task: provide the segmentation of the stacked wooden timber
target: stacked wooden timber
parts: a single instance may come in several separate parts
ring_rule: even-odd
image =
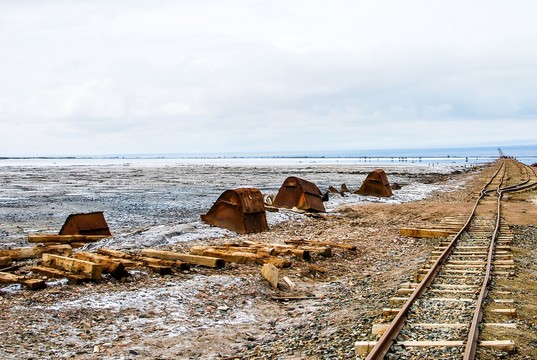
[[[288,267],[291,265],[291,261],[275,256],[239,250],[238,248],[234,247],[225,248],[206,246],[195,246],[190,249],[190,253],[194,255],[216,257],[224,260],[228,262],[239,263],[254,263],[263,264],[270,263],[279,268]]]
[[[278,268],[289,267],[292,262],[279,256],[292,256],[301,260],[311,262],[314,256],[331,257],[333,248],[345,249],[351,251],[355,251],[357,247],[349,245],[326,242],[303,240],[288,240],[284,244],[278,243],[268,243],[248,241],[244,241],[240,243],[229,243],[220,245],[206,246],[195,246],[190,249],[191,254],[203,256],[210,256],[224,259],[225,261],[237,263],[247,263],[272,264]]]
[[[53,244],[69,244],[73,248],[78,248],[83,246],[88,243],[96,242],[105,238],[109,237],[109,235],[67,235],[45,234],[28,234],[28,242],[32,243]]]
[[[153,249],[145,249],[136,254],[110,249],[99,249],[97,253],[81,251],[73,253],[71,240],[78,242],[83,239],[95,241],[104,237],[102,236],[75,235],[49,236],[43,237],[31,236],[32,241],[44,240],[44,244],[28,247],[0,250],[0,283],[19,283],[31,289],[45,288],[45,278],[65,278],[76,284],[87,281],[99,281],[105,273],[117,279],[129,276],[128,268],[148,268],[162,275],[170,274],[174,271],[188,270],[193,265],[220,269],[224,267],[226,262],[263,264],[263,275],[273,287],[278,288],[278,269],[291,266],[292,262],[286,257],[290,256],[310,263],[315,256],[330,257],[334,248],[355,251],[356,247],[343,244],[305,240],[290,240],[285,243],[269,243],[246,241],[239,243],[231,243],[215,246],[196,246],[191,248],[190,253],[183,253]],[[14,261],[41,257],[39,264],[30,265],[22,263],[13,265]],[[42,275],[39,279],[28,278],[32,273]],[[50,243],[54,239],[66,242],[62,244]],[[293,283],[287,278],[286,285],[292,288]],[[6,272],[22,268],[26,269],[13,273]],[[308,265],[313,268],[315,264]]]
[[[146,267],[162,275],[172,274],[174,269],[177,270],[190,270],[190,264],[186,262],[179,260],[160,259],[141,255],[136,255],[116,250],[106,249],[99,249],[98,253],[119,262],[123,263],[127,267],[134,267],[138,268],[142,267]]]
[[[183,261],[190,264],[214,268],[223,268],[225,265],[225,260],[220,258],[214,257],[193,255],[174,252],[168,251],[164,251],[152,249],[145,249],[140,252],[145,257],[161,259],[166,260],[176,260]]]

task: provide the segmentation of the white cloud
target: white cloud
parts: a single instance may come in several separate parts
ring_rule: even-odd
[[[362,149],[384,147],[471,145],[479,143],[537,141],[530,128],[537,118],[537,72],[534,66],[537,60],[537,24],[533,19],[537,4],[530,0],[505,3],[451,1],[357,2],[209,0],[191,1],[65,1],[36,0],[23,2],[0,1],[0,127],[0,154],[166,152],[345,149]],[[465,128],[477,129],[492,121],[498,126],[494,131],[462,133],[452,129]]]

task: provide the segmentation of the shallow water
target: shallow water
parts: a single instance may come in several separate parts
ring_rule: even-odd
[[[228,189],[244,187],[257,187],[265,194],[276,194],[283,181],[289,176],[296,176],[315,183],[324,194],[330,185],[339,188],[343,182],[352,190],[356,190],[369,172],[378,166],[370,165],[304,164],[257,165],[253,163],[219,164],[176,162],[165,165],[152,163],[131,164],[65,165],[37,166],[31,165],[1,166],[0,195],[0,243],[4,246],[24,245],[28,232],[57,233],[70,213],[103,211],[112,231],[125,246],[129,246],[128,235],[143,228],[146,235],[154,234],[146,240],[152,245],[156,245],[211,236],[220,236],[231,232],[208,226],[200,221],[200,215],[206,213],[221,193]],[[465,164],[428,166],[424,164],[397,164],[383,167],[391,182],[403,185],[402,189],[394,192],[394,197],[387,199],[350,195],[342,198],[338,195],[333,195],[325,207],[330,211],[345,203],[375,202],[403,202],[421,199],[432,191],[443,188],[447,190],[455,184],[441,186],[433,184],[434,174],[447,174],[465,169]],[[285,211],[278,213],[267,213],[269,226],[298,215]]]

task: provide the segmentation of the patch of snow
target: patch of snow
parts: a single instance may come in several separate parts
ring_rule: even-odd
[[[22,285],[20,284],[13,284],[0,288],[0,293],[5,294],[14,294],[22,291],[23,289]]]
[[[39,311],[48,316],[55,317],[60,313],[87,311],[92,312],[111,312],[116,320],[112,323],[105,321],[101,323],[96,323],[92,328],[95,334],[114,333],[123,334],[127,331],[137,332],[142,328],[152,328],[149,338],[173,337],[200,328],[210,328],[252,323],[256,321],[255,317],[250,311],[253,306],[252,302],[243,303],[243,308],[226,307],[226,310],[219,310],[207,316],[206,307],[212,301],[204,296],[196,296],[201,293],[222,292],[230,288],[240,288],[245,286],[244,280],[234,276],[220,275],[209,276],[197,275],[185,281],[166,283],[163,287],[153,288],[140,288],[129,290],[82,294],[71,299],[59,301],[50,305],[20,306],[13,308],[19,311]],[[80,330],[75,323],[64,328],[70,335],[61,341],[82,342],[79,336]],[[114,339],[104,338],[94,338],[95,343],[108,342]],[[201,315],[192,317],[192,313]]]
[[[65,286],[69,284],[69,280],[66,278],[62,279],[52,280],[46,282],[47,287]]]

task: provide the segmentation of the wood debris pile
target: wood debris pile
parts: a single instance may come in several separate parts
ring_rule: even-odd
[[[192,265],[224,270],[226,262],[241,264],[258,264],[263,266],[262,275],[269,280],[272,287],[277,288],[279,279],[278,269],[291,267],[294,261],[311,263],[315,258],[327,258],[331,256],[333,248],[355,251],[355,246],[325,242],[301,240],[288,240],[284,244],[247,241],[211,246],[193,246],[188,253],[183,253],[153,249],[144,249],[133,253],[101,248],[97,252],[73,251],[73,247],[77,247],[83,235],[72,235],[60,237],[49,235],[34,235],[29,238],[33,243],[39,239],[45,243],[31,247],[16,248],[8,250],[0,250],[0,283],[7,284],[19,283],[31,290],[44,289],[49,278],[64,278],[73,284],[110,278],[121,279],[129,276],[129,269],[149,270],[161,275],[170,275],[177,271],[188,271]],[[282,280],[291,288],[293,284],[289,278]],[[95,241],[94,236],[83,236],[91,241]],[[37,260],[28,263],[27,259]]]

